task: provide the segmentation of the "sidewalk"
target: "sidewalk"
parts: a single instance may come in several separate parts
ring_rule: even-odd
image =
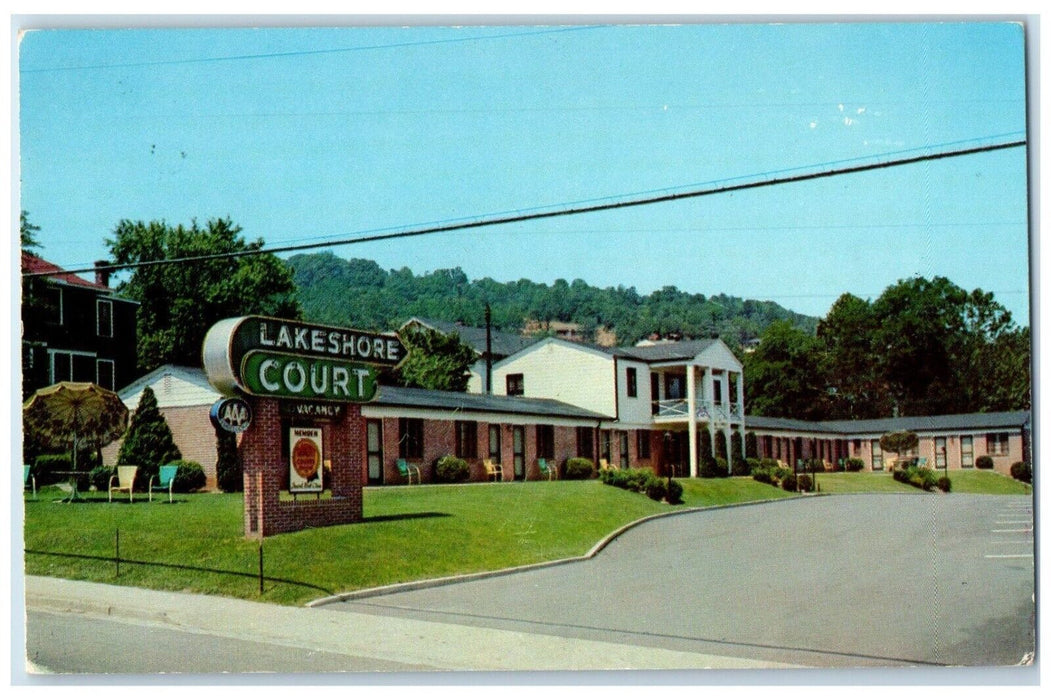
[[[253,642],[264,641],[269,643],[429,667],[441,671],[527,671],[737,669],[789,668],[783,664],[646,647],[347,612],[326,608],[289,607],[213,596],[166,592],[36,576],[25,577],[26,609],[117,619],[136,624],[156,626]]]

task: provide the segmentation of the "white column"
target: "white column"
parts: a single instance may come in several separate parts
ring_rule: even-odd
[[[690,475],[695,478],[699,476],[697,449],[697,407],[696,386],[695,367],[687,364],[687,404],[688,416]]]
[[[746,428],[744,416],[744,404],[743,381],[743,372],[737,373],[737,392],[736,390],[738,408],[740,415],[740,429],[742,445],[742,455],[746,455],[746,448],[747,442],[745,436]]]

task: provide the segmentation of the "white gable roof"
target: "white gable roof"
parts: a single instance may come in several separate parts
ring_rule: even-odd
[[[174,365],[164,365],[145,375],[118,392],[121,399],[130,410],[136,410],[144,388],[149,386],[156,396],[159,408],[198,406],[209,406],[222,397],[208,382],[203,369]]]

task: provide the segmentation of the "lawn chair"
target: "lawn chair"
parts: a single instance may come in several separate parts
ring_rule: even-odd
[[[133,503],[134,497],[134,484],[138,468],[137,466],[117,466],[117,473],[110,478],[108,490],[109,501],[112,502],[113,494],[114,491],[120,492],[125,491],[129,493],[129,501]]]
[[[493,482],[502,481],[502,466],[494,463],[491,459],[486,459],[482,461],[487,473],[487,478],[491,479]]]
[[[409,463],[404,459],[397,459],[397,468],[400,475],[408,481],[408,484],[412,485],[412,477],[415,473],[417,484],[421,484],[421,479],[419,467]]]
[[[603,471],[607,471],[611,468],[608,460],[604,459],[599,459],[599,469]]]
[[[159,468],[159,475],[150,477],[148,488],[149,500],[152,503],[152,494],[154,490],[167,490],[169,497],[169,503],[173,503],[173,490],[174,482],[178,469],[178,465],[164,465]],[[155,486],[155,479],[157,482]]]
[[[541,476],[547,476],[548,480],[552,480],[556,478],[556,468],[554,464],[549,465],[547,460],[539,457],[537,461]]]
[[[24,487],[31,487],[32,496],[35,500],[36,497],[36,481],[35,476],[31,473],[32,469],[30,465],[24,465]]]

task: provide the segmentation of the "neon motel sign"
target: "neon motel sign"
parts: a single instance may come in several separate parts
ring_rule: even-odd
[[[210,383],[225,396],[244,394],[290,399],[304,399],[355,403],[368,402],[377,395],[379,368],[397,366],[406,358],[406,350],[396,335],[373,333],[256,316],[220,320],[207,333],[203,346],[203,364]]]

